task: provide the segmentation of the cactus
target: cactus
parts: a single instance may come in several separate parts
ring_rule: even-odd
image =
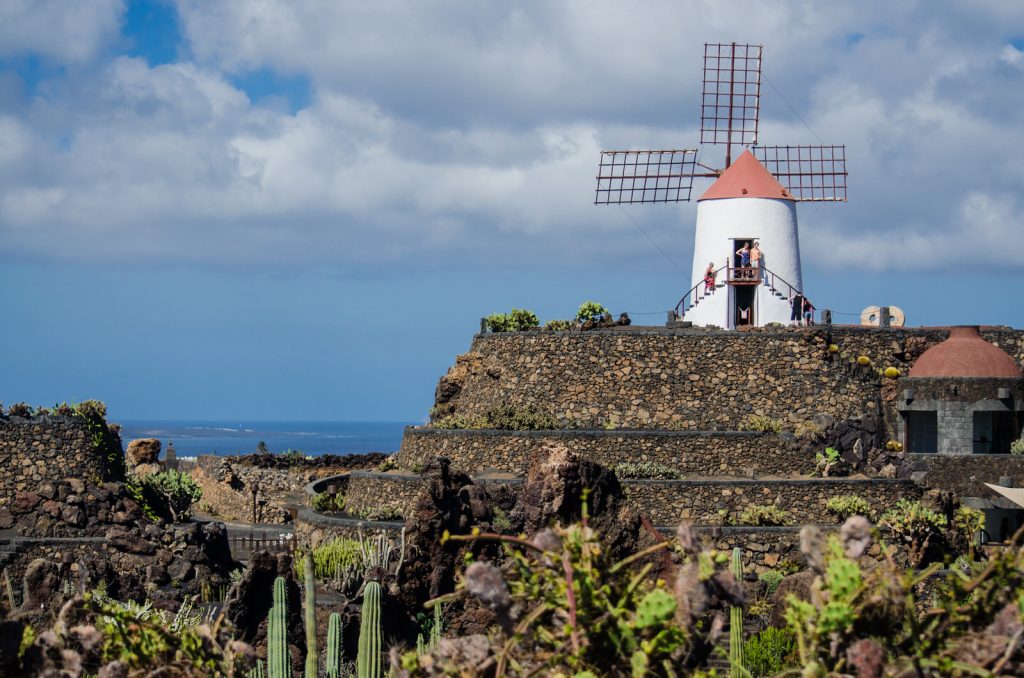
[[[373,581],[366,583],[363,599],[357,659],[357,678],[382,678],[382,651],[381,606],[381,587],[379,582]]]
[[[273,594],[273,605],[269,613],[267,638],[268,648],[268,661],[267,670],[268,678],[292,678],[291,660],[287,637],[287,596],[285,579],[279,576],[275,579]]]
[[[264,664],[262,660],[257,660],[257,664],[246,673],[246,678],[265,678]]]
[[[307,552],[304,557],[303,562],[305,594],[304,613],[306,644],[305,678],[317,678],[318,672],[318,659],[316,629],[316,583],[315,583],[313,562],[311,554]]]
[[[749,674],[745,667],[745,659],[743,625],[744,618],[742,606],[730,605],[730,643],[729,650],[730,678],[743,678]],[[741,551],[738,547],[733,549],[731,561],[731,572],[738,582],[743,582],[743,569],[741,557]]]
[[[431,629],[429,645],[431,651],[437,650],[440,643],[441,637],[442,618],[440,601],[434,602],[433,612],[434,614],[433,625]]]
[[[327,637],[326,674],[328,678],[340,678],[341,672],[341,659],[342,655],[341,636],[341,616],[337,613],[332,613],[329,618]]]

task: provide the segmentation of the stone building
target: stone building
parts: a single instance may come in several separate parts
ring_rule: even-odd
[[[977,327],[953,327],[947,340],[928,349],[912,366],[907,377],[900,380],[900,391],[898,427],[905,447],[909,452],[961,455],[978,454],[1009,454],[1012,442],[1019,439],[1024,421],[1024,377],[1018,364],[1005,351],[981,338]]]

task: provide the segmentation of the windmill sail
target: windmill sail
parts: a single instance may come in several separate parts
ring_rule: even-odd
[[[770,173],[782,183],[797,200],[808,202],[847,202],[847,178],[845,146],[788,146],[759,146],[752,149],[755,156]]]
[[[603,151],[601,155],[595,200],[595,204],[623,204],[682,202],[690,201],[696,157],[696,149],[675,149],[671,150]]]

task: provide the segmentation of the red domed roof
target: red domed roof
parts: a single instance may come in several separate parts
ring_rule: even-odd
[[[728,198],[767,198],[796,201],[790,192],[746,149],[718,178],[697,201]]]
[[[910,369],[908,377],[987,377],[1022,378],[1022,371],[1011,356],[998,347],[984,340],[980,335],[977,327],[951,327],[949,339],[930,348],[922,354]]]

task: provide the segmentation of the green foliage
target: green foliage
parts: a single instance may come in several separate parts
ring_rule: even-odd
[[[385,506],[366,507],[359,509],[351,510],[350,514],[355,517],[365,520],[372,521],[392,521],[404,518],[402,512],[399,508],[394,506],[384,505]]]
[[[539,320],[537,316],[529,310],[513,308],[511,312],[506,314],[502,313],[497,313],[486,316],[485,321],[489,329],[493,332],[502,332],[521,331],[539,326]]]
[[[741,511],[735,519],[733,524],[737,525],[756,526],[785,526],[790,524],[788,513],[779,507],[772,505],[749,505]]]
[[[502,404],[491,408],[483,416],[471,415],[449,415],[431,423],[430,427],[438,429],[487,429],[520,431],[525,430],[550,430],[560,428],[559,421],[548,412],[535,405],[518,406],[507,404]]]
[[[492,534],[448,536],[448,541],[498,541],[505,547],[502,569],[484,560],[469,563],[455,595],[471,595],[494,611],[505,634],[494,639],[494,675],[631,676],[691,675],[711,624],[707,603],[716,596],[726,604],[742,604],[742,593],[721,570],[726,554],[701,551],[689,527],[680,528],[680,539],[661,542],[616,562],[588,524],[584,507],[584,522],[563,527],[557,524],[530,539]],[[403,667],[413,675],[460,675],[458,666],[436,664],[445,661],[435,656],[419,659],[411,652],[403,658]],[[674,585],[650,576],[659,551],[676,550],[684,560]]]
[[[327,492],[322,492],[313,496],[310,502],[311,509],[320,512],[340,512],[345,510],[345,495],[341,493],[331,494]]]
[[[796,666],[796,646],[794,636],[790,630],[772,627],[768,627],[748,640],[745,645],[746,667],[753,678],[757,678],[774,675],[784,670]]]
[[[341,537],[336,537],[321,544],[313,549],[311,557],[313,564],[313,572],[315,577],[322,580],[335,578],[346,569],[361,563],[362,557],[360,541]]]
[[[839,463],[841,459],[841,455],[837,449],[828,446],[823,453],[819,452],[815,454],[816,468],[816,473],[822,477],[828,477],[832,471]]]
[[[942,533],[948,522],[945,516],[924,506],[921,502],[901,498],[894,507],[881,515],[878,525],[888,528],[894,538],[908,548],[910,563],[915,566],[922,564],[929,546],[942,538]]]
[[[306,647],[305,676],[314,677],[318,675],[318,658],[316,628],[316,585],[312,558],[308,552],[303,558],[304,572],[304,621],[306,640]]]
[[[676,469],[658,462],[643,461],[641,462],[626,462],[620,463],[614,466],[614,470],[617,476],[621,479],[657,479],[670,480],[681,479],[685,476]]]
[[[1010,449],[1011,454],[1016,455],[1024,455],[1024,436],[1019,439],[1011,442]]]
[[[804,440],[817,440],[823,437],[824,433],[823,429],[812,421],[798,422],[794,429],[794,435],[797,439]]]
[[[381,586],[379,582],[371,581],[366,583],[363,596],[358,644],[357,665],[358,678],[383,678],[382,648],[381,597]]]
[[[19,657],[23,657],[26,650],[36,641],[36,634],[33,628],[30,624],[26,624],[23,630],[22,636],[19,647],[18,654]]]
[[[782,430],[783,423],[781,420],[761,415],[752,414],[744,417],[739,426],[739,430],[744,431],[748,431],[765,432],[778,434]]]
[[[340,614],[335,612],[330,615],[328,623],[327,638],[327,650],[325,671],[328,678],[340,678],[342,654],[341,623],[341,618]]]
[[[743,678],[746,674],[745,666],[743,622],[744,622],[743,605],[732,604],[730,608],[730,637],[729,654],[730,678]],[[736,547],[732,552],[730,567],[731,574],[737,582],[743,582],[743,568],[740,548]]]
[[[499,533],[506,534],[511,532],[513,527],[510,519],[505,511],[500,506],[494,505],[491,510],[492,516],[492,525],[495,531]]]
[[[549,320],[544,326],[545,329],[551,331],[568,331],[572,329],[572,322],[567,320],[556,320]]]
[[[279,576],[275,579],[273,593],[273,603],[268,617],[267,636],[268,678],[292,678],[292,668],[287,636],[287,592],[285,579]]]
[[[763,582],[765,586],[765,591],[767,596],[773,595],[784,578],[784,574],[776,570],[768,570],[758,575],[759,581]]]
[[[827,511],[841,523],[851,516],[856,515],[864,516],[870,518],[873,516],[873,511],[869,502],[860,496],[848,494],[839,496],[832,497],[827,501],[826,506]]]
[[[592,301],[586,301],[579,306],[576,316],[576,319],[580,321],[595,321],[599,320],[604,316],[609,314],[608,309],[599,303]]]
[[[165,517],[169,517],[172,522],[180,522],[188,519],[191,515],[192,505],[202,497],[202,489],[189,475],[172,468],[145,477],[140,481],[146,505],[150,506],[156,513]]]

